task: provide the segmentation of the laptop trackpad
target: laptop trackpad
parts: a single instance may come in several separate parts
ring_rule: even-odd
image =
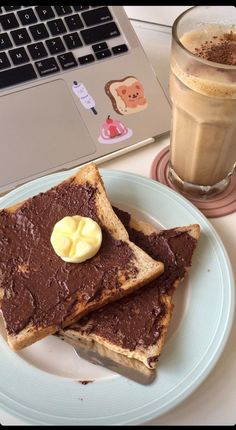
[[[72,166],[74,161],[76,165],[80,158],[94,153],[96,149],[65,82],[60,79],[49,83],[43,84],[2,97],[0,103],[1,154],[0,159],[0,190],[9,188],[38,176],[61,169]]]

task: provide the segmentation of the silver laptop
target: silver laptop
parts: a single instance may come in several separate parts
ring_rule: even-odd
[[[153,138],[167,132],[170,127],[170,105],[134,31],[123,8],[118,6],[1,6],[0,11],[0,127],[1,133],[0,182],[0,193],[4,193],[23,183],[40,176],[57,171],[67,169],[87,163],[93,160],[102,161],[151,142]]]

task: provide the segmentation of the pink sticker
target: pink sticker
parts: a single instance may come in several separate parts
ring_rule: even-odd
[[[110,99],[112,103],[114,109],[118,114],[122,115],[126,115],[135,113],[143,110],[147,108],[148,104],[147,100],[144,93],[144,89],[142,84],[136,77],[132,76],[128,76],[123,79],[119,80],[112,80],[106,83],[105,87],[105,91],[107,95]]]
[[[103,144],[111,144],[118,143],[127,139],[132,136],[133,133],[131,129],[127,128],[121,121],[115,120],[113,120],[109,114],[107,118],[104,122],[101,127],[100,134],[98,141]]]

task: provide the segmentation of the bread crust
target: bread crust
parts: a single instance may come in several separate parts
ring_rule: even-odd
[[[112,360],[112,364],[116,363],[117,364],[122,366],[123,370],[125,369],[129,378],[130,372],[128,370],[135,371],[136,376],[141,375],[145,377],[145,383],[152,382],[155,375],[153,370],[148,368],[140,361],[135,359],[131,359],[125,355],[118,353],[95,341],[91,340],[87,341],[88,340],[81,339],[79,343],[79,349],[78,353],[80,356],[80,351],[86,352],[85,357],[81,357],[86,359],[89,355],[91,358],[91,352],[95,352],[98,359],[103,358],[103,361],[105,368],[106,366],[107,359]],[[74,338],[73,333],[71,337],[66,336],[66,342],[71,344],[74,348],[78,347],[78,340],[76,336]],[[58,337],[63,340],[65,340],[63,335],[58,334]]]

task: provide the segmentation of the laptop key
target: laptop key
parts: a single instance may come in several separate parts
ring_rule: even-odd
[[[0,23],[2,26],[3,30],[10,30],[19,27],[19,24],[14,14],[15,13],[8,13],[10,14],[0,15]]]
[[[3,53],[0,53],[0,70],[6,68],[10,67],[11,65],[6,53],[5,52],[1,52]]]
[[[82,46],[83,45],[81,40],[77,32],[73,32],[75,33],[71,33],[64,36],[63,37],[64,40],[68,49],[71,50],[75,49]]]
[[[58,53],[63,52],[65,51],[65,47],[60,37],[58,37],[56,38],[47,40],[46,43],[46,44],[51,55],[57,54]]]
[[[109,23],[81,31],[81,35],[86,45],[87,44],[92,44],[115,37],[119,36],[120,34],[116,24],[114,22],[110,22],[112,23]]]
[[[53,36],[61,34],[66,32],[66,28],[62,20],[63,19],[55,19],[57,20],[48,21],[48,26],[52,35]]]
[[[121,44],[123,45],[119,45],[112,47],[112,51],[114,55],[115,55],[128,51],[128,48],[126,44]]]
[[[108,47],[108,46],[106,42],[103,42],[98,44],[92,45],[92,48],[95,53],[96,52],[101,51],[109,48]]]
[[[84,27],[83,23],[78,14],[73,14],[75,15],[71,15],[65,18],[65,21],[70,31],[76,30],[80,29]]]
[[[110,50],[108,48],[107,50],[101,51],[95,53],[97,60],[99,60],[110,57],[112,55]]]
[[[43,77],[56,72],[59,71],[59,68],[55,58],[51,57],[44,60],[39,61],[41,62],[36,62],[35,64],[39,73],[41,77]]]
[[[0,89],[3,89],[10,86],[20,84],[37,78],[37,76],[32,65],[30,64],[29,64],[17,67],[0,72]]]
[[[54,12],[51,6],[36,6],[36,8],[35,9],[41,21],[46,20],[54,18],[55,16]]]
[[[72,8],[69,6],[55,6],[56,11],[58,16],[61,16],[66,15],[72,13]]]
[[[63,54],[62,54],[58,56],[57,57],[60,63],[63,70],[69,69],[69,68],[77,66],[77,62],[74,56],[71,52]]]
[[[0,50],[4,50],[9,48],[12,47],[12,43],[7,33],[0,33]]]
[[[29,29],[31,33],[34,40],[37,41],[43,39],[45,39],[49,37],[49,34],[45,25],[46,24],[41,23],[40,24],[34,25],[29,27]]]
[[[23,26],[24,25],[28,25],[36,23],[38,21],[36,16],[33,10],[34,9],[29,8],[29,9],[22,10],[18,12],[17,13],[18,16]]]
[[[30,42],[31,40],[29,35],[26,29],[24,28],[21,29],[12,31],[11,30],[11,35],[14,41],[17,46],[25,44]]]
[[[89,9],[89,6],[73,6],[74,9],[77,13],[77,11],[81,11],[84,10]]]
[[[87,64],[91,62],[95,61],[94,56],[91,54],[87,54],[89,55],[79,57],[78,60],[81,65]]]
[[[8,12],[12,11],[13,10],[21,9],[21,6],[4,6],[5,11]]]
[[[26,51],[24,47],[20,47],[20,48],[9,50],[9,54],[11,58],[14,65],[19,65],[23,63],[29,62],[30,60]]]
[[[43,43],[42,42],[38,42],[27,46],[28,49],[31,56],[33,60],[35,60],[48,56],[48,54],[45,48]]]
[[[110,21],[113,19],[108,7],[102,7],[100,8],[84,12],[81,14],[87,26],[91,26],[104,23],[105,22]]]

